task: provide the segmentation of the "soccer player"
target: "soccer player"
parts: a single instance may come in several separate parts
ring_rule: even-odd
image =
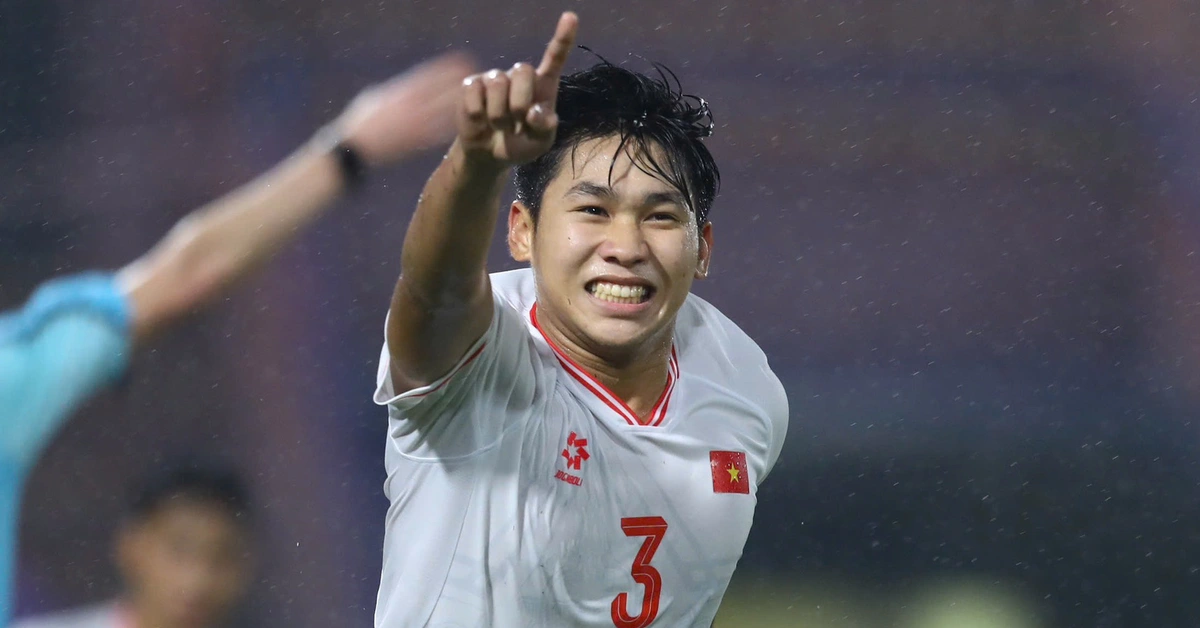
[[[76,405],[125,371],[130,346],[211,298],[270,256],[319,215],[370,166],[387,164],[449,140],[453,133],[453,107],[462,78],[472,70],[467,57],[449,53],[363,92],[334,123],[270,172],[181,220],[149,253],[114,274],[93,273],[55,279],[40,287],[23,307],[0,317],[0,626],[5,625],[11,613],[11,581],[20,485],[39,452]]]
[[[227,468],[186,464],[152,476],[136,494],[116,534],[114,553],[123,588],[117,599],[99,605],[54,613],[17,622],[13,628],[211,628],[221,625],[244,594],[250,582],[251,558],[247,492],[239,475]]]
[[[565,13],[538,68],[524,64],[467,78],[458,105],[458,136],[425,188],[403,244],[400,275],[387,317],[375,401],[389,408],[385,493],[390,498],[376,626],[602,627],[710,626],[751,529],[757,490],[779,456],[789,418],[786,395],[756,343],[714,307],[689,292],[693,280],[708,274],[714,230],[708,219],[720,175],[702,140],[714,129],[706,101],[685,95],[661,72],[656,79],[605,63],[559,79],[578,29],[575,15]],[[503,185],[515,166],[516,199],[507,211],[507,243],[512,257],[532,268],[489,275],[484,266]]]

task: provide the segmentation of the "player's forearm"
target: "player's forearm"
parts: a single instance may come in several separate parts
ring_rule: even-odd
[[[330,206],[340,193],[343,183],[336,159],[319,143],[314,142],[300,150],[270,171],[227,195],[193,212],[183,219],[149,253],[122,270],[118,280],[132,301],[134,337],[141,337],[177,316],[195,308],[267,259]]]
[[[469,155],[456,142],[427,183],[405,237],[401,258],[401,276],[393,302],[394,307],[397,299],[416,300],[418,305],[431,309],[450,308],[478,299],[481,291],[486,289],[486,260],[508,168],[487,158]]]
[[[456,143],[428,181],[406,235],[402,253],[402,273],[393,293],[387,331],[393,382],[396,390],[406,390],[427,384],[445,373],[487,329],[492,315],[492,301],[486,271],[486,260],[507,168],[468,154]]]

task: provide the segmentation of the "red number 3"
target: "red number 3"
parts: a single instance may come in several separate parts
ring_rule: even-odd
[[[627,537],[646,537],[631,567],[631,575],[635,581],[643,586],[644,592],[641,608],[636,616],[631,616],[627,609],[629,595],[625,592],[618,594],[611,604],[613,624],[619,628],[644,628],[652,623],[658,614],[662,585],[661,575],[650,563],[666,533],[667,523],[661,516],[622,518],[621,527]]]

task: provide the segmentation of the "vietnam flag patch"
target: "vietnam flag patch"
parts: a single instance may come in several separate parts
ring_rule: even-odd
[[[710,460],[714,493],[734,493],[749,494],[749,475],[747,470],[745,453],[738,451],[710,451]]]

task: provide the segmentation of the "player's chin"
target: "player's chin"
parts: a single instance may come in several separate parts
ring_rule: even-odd
[[[592,319],[586,327],[589,339],[598,346],[610,351],[622,353],[635,349],[650,339],[654,334],[654,328],[645,322],[626,319]]]

